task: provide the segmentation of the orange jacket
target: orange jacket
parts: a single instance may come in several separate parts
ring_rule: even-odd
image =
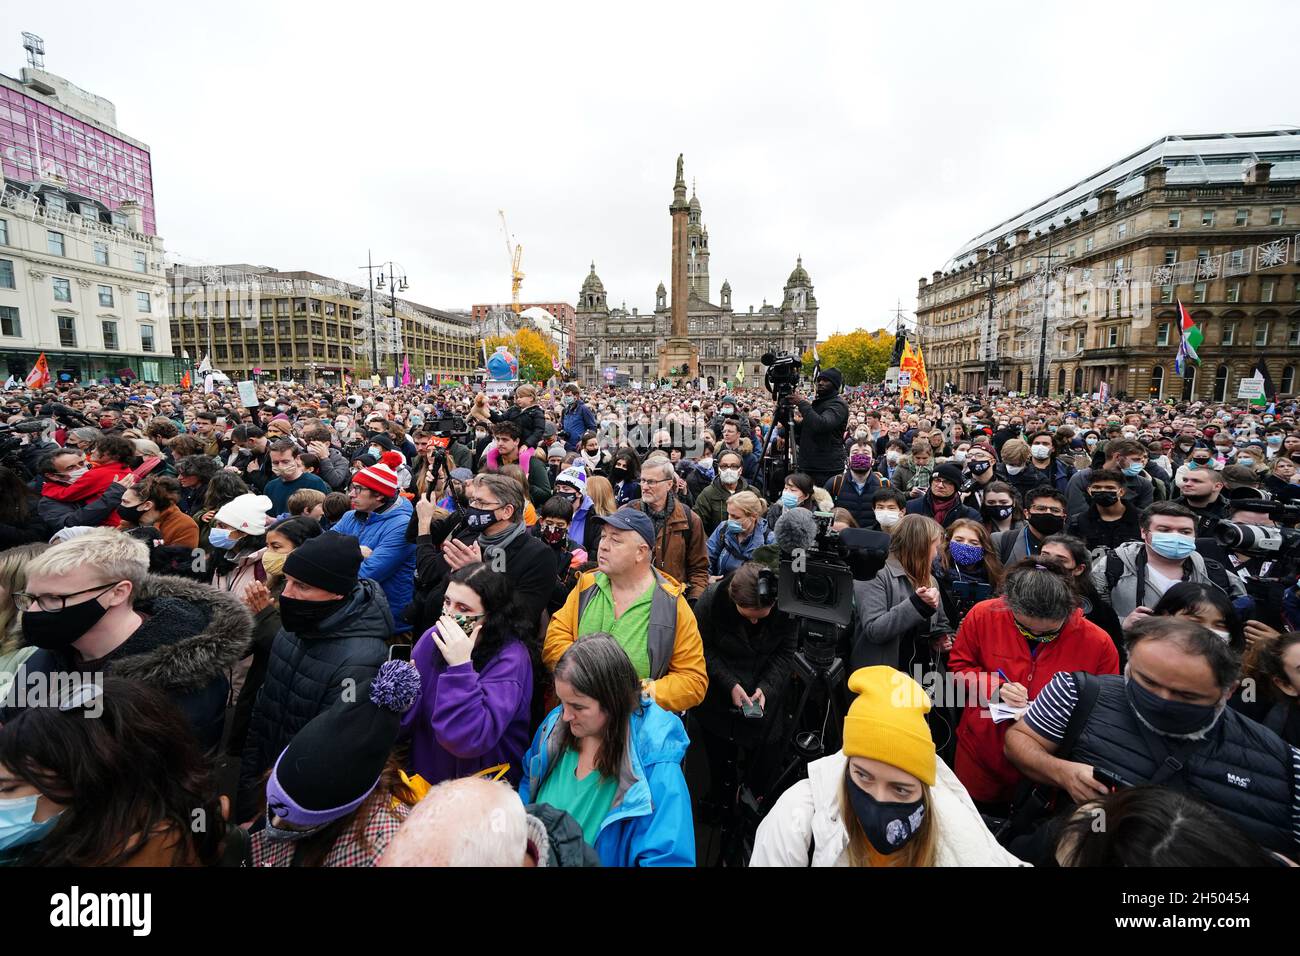
[[[199,539],[198,527],[194,520],[183,512],[175,505],[171,505],[160,513],[159,519],[154,525],[162,536],[164,545],[197,548]]]
[[[684,586],[666,575],[658,574],[658,586],[676,600],[674,644],[666,668],[649,683],[649,690],[656,704],[668,711],[683,711],[702,703],[707,690],[708,682],[702,642],[694,614],[684,595]],[[544,642],[542,658],[547,667],[553,669],[563,654],[579,635],[579,605],[582,593],[595,585],[597,571],[582,574],[563,607],[551,618]]]

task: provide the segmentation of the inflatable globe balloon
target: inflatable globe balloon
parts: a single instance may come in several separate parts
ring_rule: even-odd
[[[517,380],[519,367],[518,359],[509,351],[507,346],[496,346],[494,354],[488,359],[487,368],[491,379],[495,381],[504,381]]]

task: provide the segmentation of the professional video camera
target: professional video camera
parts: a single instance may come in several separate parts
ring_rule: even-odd
[[[793,392],[799,381],[801,366],[800,360],[786,352],[767,352],[761,356],[761,363],[767,367],[764,378],[764,385],[774,397],[780,398]]]
[[[454,441],[461,439],[468,439],[470,431],[464,419],[458,416],[445,416],[426,421],[423,426],[424,431],[433,433],[435,446],[440,448],[445,449]]]
[[[1262,575],[1242,575],[1247,593],[1254,601],[1254,618],[1279,630],[1288,630],[1282,618],[1283,595],[1296,585],[1300,575],[1300,529],[1273,527],[1219,520],[1213,526],[1214,535],[1227,551],[1267,559]],[[1274,520],[1292,518],[1298,507],[1295,503],[1252,499],[1250,508],[1270,515]]]

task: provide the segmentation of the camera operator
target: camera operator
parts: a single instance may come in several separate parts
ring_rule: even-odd
[[[800,390],[795,390],[789,398],[795,407],[792,416],[794,438],[797,442],[798,454],[796,470],[810,476],[816,486],[821,487],[832,478],[842,473],[844,468],[845,448],[843,440],[848,420],[848,406],[840,394],[843,378],[836,368],[822,369],[815,381],[815,399],[810,403]]]
[[[1174,499],[1185,505],[1197,517],[1197,537],[1210,536],[1217,522],[1226,516],[1226,503],[1223,497],[1224,479],[1220,471],[1207,467],[1186,470],[1177,482],[1179,493]]]
[[[1134,786],[1156,784],[1203,799],[1261,845],[1295,859],[1298,850],[1296,796],[1300,791],[1295,750],[1274,732],[1227,707],[1227,701],[1239,683],[1240,655],[1210,630],[1187,618],[1163,616],[1140,621],[1126,632],[1129,661],[1124,676],[1057,673],[1006,735],[1005,754],[1012,765],[1031,780],[1061,788],[1078,805],[1106,795],[1108,785],[1097,780],[1093,768],[1102,769]],[[1042,843],[1035,854],[1028,845],[1017,854],[1033,863],[1042,862]],[[1243,783],[1225,785],[1234,776]]]
[[[710,802],[730,803],[737,783],[746,780],[761,794],[766,783],[763,749],[757,746],[765,740],[776,740],[781,733],[782,698],[793,668],[797,642],[797,623],[775,605],[777,585],[774,573],[752,560],[708,587],[694,609],[703,645],[709,686],[704,700],[691,714],[708,758],[712,788]],[[748,765],[729,780],[726,771],[739,761]]]

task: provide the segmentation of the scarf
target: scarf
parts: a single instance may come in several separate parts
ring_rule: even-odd
[[[664,510],[660,512],[652,511],[646,499],[642,499],[644,511],[652,520],[656,541],[661,538],[667,519],[674,513],[677,503],[675,491],[670,491],[667,496]]]
[[[927,495],[930,499],[932,509],[934,513],[934,520],[943,525],[947,516],[957,504],[959,496],[955,495],[947,501],[939,501],[928,491]]]
[[[482,532],[477,540],[486,560],[489,556],[487,552],[503,550],[507,547],[517,538],[526,533],[527,528],[523,520],[511,524],[505,531],[492,535]]]

